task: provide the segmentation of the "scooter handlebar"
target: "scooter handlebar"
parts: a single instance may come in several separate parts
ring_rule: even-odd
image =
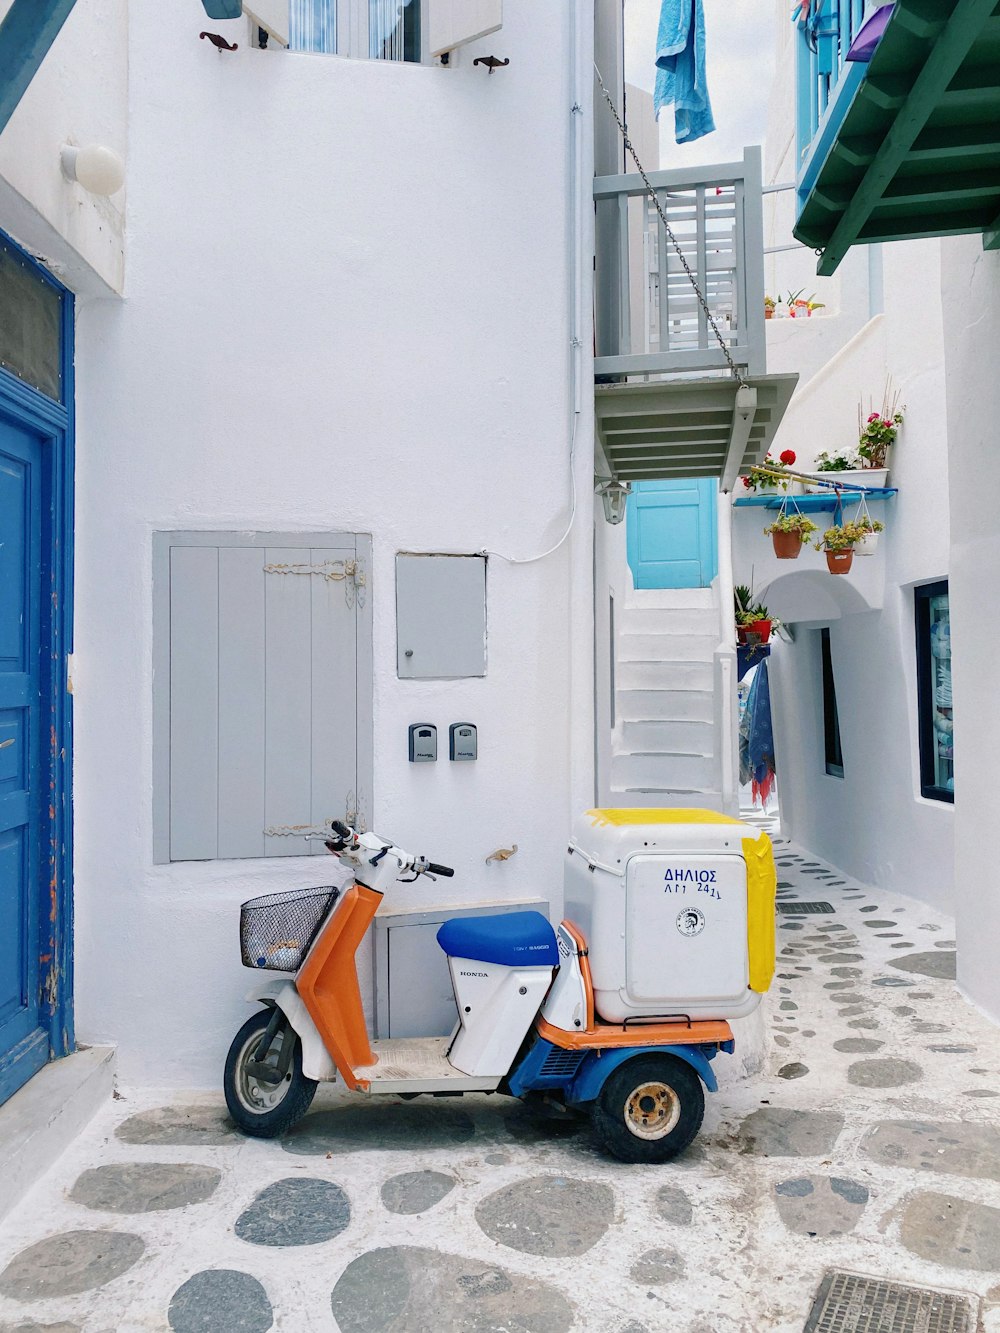
[[[446,877],[453,877],[455,873],[454,869],[437,863],[429,862],[426,868],[428,873]]]

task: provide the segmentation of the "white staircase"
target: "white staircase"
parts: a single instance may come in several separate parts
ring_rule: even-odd
[[[615,680],[615,719],[610,762],[610,801],[623,807],[689,806],[723,810],[720,721],[718,674],[715,657],[721,639],[718,582],[709,590],[634,590],[621,612],[617,630]]]

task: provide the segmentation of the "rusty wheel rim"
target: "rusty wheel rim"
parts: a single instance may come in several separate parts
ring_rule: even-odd
[[[624,1114],[626,1126],[633,1135],[644,1140],[655,1140],[663,1138],[675,1128],[680,1119],[681,1109],[680,1100],[673,1088],[661,1081],[650,1081],[636,1087],[626,1100]]]

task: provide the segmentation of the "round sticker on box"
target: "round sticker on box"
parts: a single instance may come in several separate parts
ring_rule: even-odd
[[[676,921],[678,931],[684,936],[691,937],[698,935],[705,927],[705,917],[699,909],[691,907],[687,907],[678,914]]]

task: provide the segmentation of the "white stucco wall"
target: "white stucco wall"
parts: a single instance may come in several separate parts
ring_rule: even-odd
[[[801,381],[777,436],[773,452],[793,448],[799,466],[808,471],[820,451],[855,446],[859,399],[879,405],[887,376],[900,391],[907,419],[890,457],[890,484],[900,489],[895,499],[871,509],[887,523],[876,557],[857,559],[849,576],[828,575],[823,556],[807,546],[795,563],[775,560],[762,530],[768,520],[763,509],[736,509],[734,553],[737,581],[753,582],[773,613],[793,626],[794,643],[777,642],[769,663],[783,832],[865,882],[921,897],[947,910],[952,904],[954,808],[920,796],[913,585],[947,577],[949,568],[948,427],[945,410],[945,334],[942,326],[941,243],[933,240],[854,250],[830,281],[810,277],[816,258],[806,249],[773,256],[768,280],[777,290],[805,286],[828,305],[809,321],[771,321],[768,326],[768,370],[800,370]],[[795,175],[793,46],[786,4],[778,4],[779,74],[771,101],[767,156],[769,180],[793,180]],[[845,774],[842,779],[825,773],[819,634],[821,625],[830,626]],[[790,241],[792,196],[774,196],[770,245]],[[821,531],[834,517],[816,515]]]
[[[127,46],[128,0],[78,0],[0,138],[0,227],[43,258],[75,292],[106,296],[123,291],[124,273],[126,187],[110,198],[96,197],[63,176],[60,161],[61,145],[101,144],[116,150],[127,162],[127,108],[128,86]],[[0,21],[6,15],[12,0],[0,0]],[[186,4],[194,25],[201,6]]]
[[[1000,895],[988,832],[996,821],[996,766],[1000,745],[1000,722],[995,685],[1000,642],[997,589],[1000,584],[1000,548],[993,478],[1000,418],[1000,383],[997,376],[997,350],[1000,345],[1000,254],[984,252],[979,236],[942,242],[949,448],[948,463],[952,541],[949,593],[952,628],[956,774],[955,836],[956,840],[955,871],[959,985],[969,997],[1000,1022],[1000,972],[997,967],[997,942],[1000,938]]]
[[[81,1041],[117,1041],[123,1081],[218,1086],[226,1047],[246,1011],[237,937],[238,903],[259,892],[325,881],[323,861],[285,860],[152,865],[152,673],[151,536],[157,529],[355,530],[374,535],[375,773],[373,827],[458,869],[456,880],[401,890],[395,902],[417,906],[490,898],[546,897],[559,909],[564,848],[572,811],[592,800],[592,454],[589,253],[583,295],[581,412],[576,439],[578,517],[573,539],[538,564],[488,563],[489,667],[485,679],[403,683],[395,677],[394,557],[397,550],[543,552],[565,530],[570,506],[573,101],[590,125],[589,7],[578,7],[584,37],[574,63],[568,9],[507,0],[503,32],[461,53],[450,70],[247,50],[221,55],[197,38],[199,5],[185,0],[191,22],[166,23],[155,7],[133,7],[130,39],[129,300],[88,304],[80,314],[76,662],[77,1028]],[[411,766],[405,757],[408,722],[470,720],[479,724],[478,764]],[[471,61],[490,50],[512,59],[492,77]],[[518,854],[502,865],[483,864],[493,849],[518,843]],[[580,197],[589,198],[592,160],[584,143]],[[589,209],[580,214],[589,248]]]

